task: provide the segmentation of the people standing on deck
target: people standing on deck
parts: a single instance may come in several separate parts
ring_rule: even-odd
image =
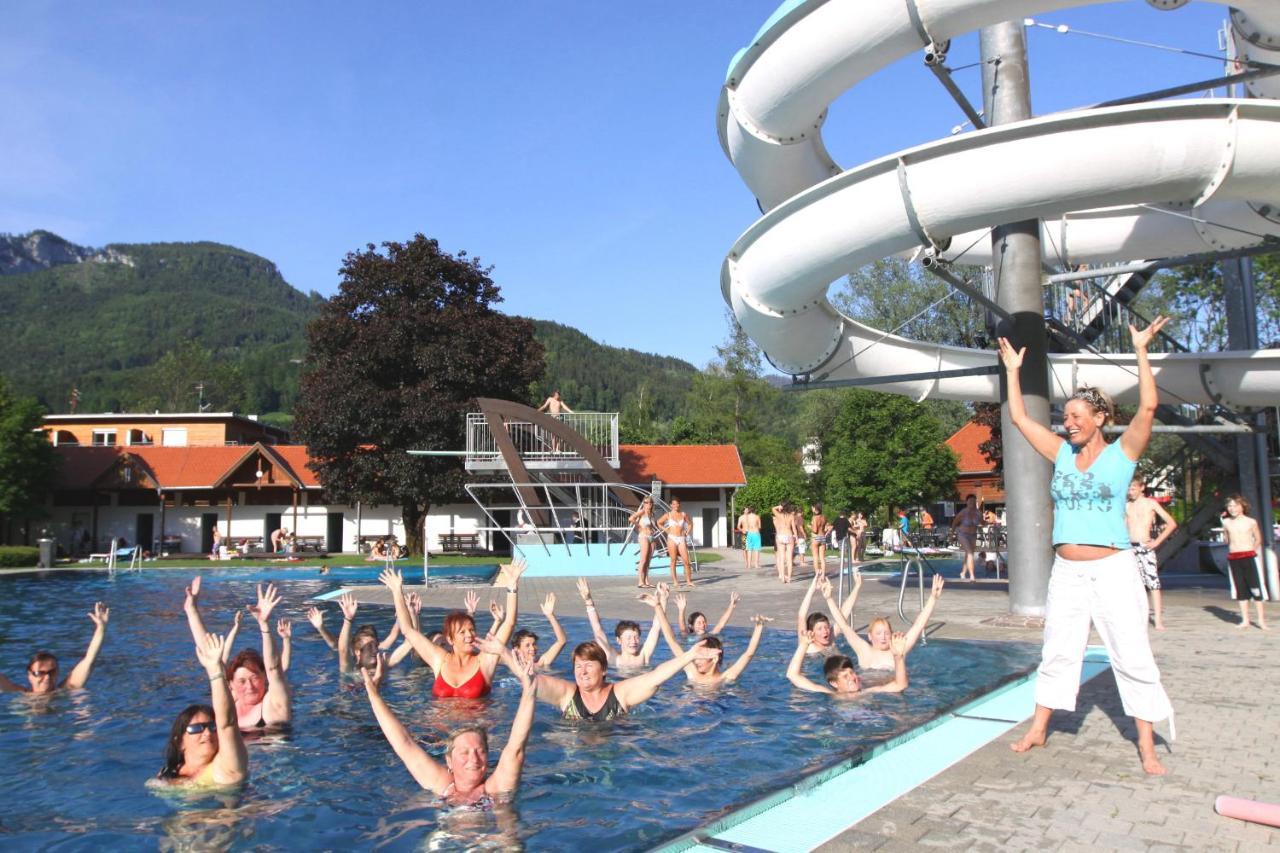
[[[823,514],[821,504],[812,504],[811,509],[811,518],[810,525],[812,552],[816,571],[822,571],[826,564],[826,549],[830,534],[830,524]]]
[[[638,577],[637,587],[642,588],[652,588],[648,575],[654,547],[652,540],[655,528],[655,524],[653,516],[653,500],[651,496],[646,496],[637,510],[629,516],[628,523],[635,527],[639,552],[637,567]]]
[[[851,525],[847,510],[841,510],[836,519],[832,524],[831,545],[836,550],[838,554],[843,552],[846,541],[850,535]]]
[[[693,526],[689,515],[682,511],[679,498],[672,498],[669,511],[658,520],[658,525],[665,531],[667,542],[667,550],[671,575],[672,585],[679,586],[676,570],[677,561],[683,562],[684,570],[684,586],[694,587],[691,577],[691,566],[689,554],[689,540],[692,536]]]
[[[1150,595],[1150,608],[1153,614],[1155,630],[1164,631],[1161,583],[1158,574],[1156,550],[1177,528],[1177,521],[1156,501],[1146,496],[1142,476],[1135,476],[1129,486],[1126,510],[1126,522],[1144,585]],[[1158,536],[1152,536],[1156,518],[1160,518],[1163,526]]]
[[[555,389],[544,401],[538,408],[537,411],[542,412],[546,412],[552,416],[558,418],[565,413],[573,414],[574,412],[567,404],[562,401],[559,389]]]
[[[1148,355],[1149,343],[1168,321],[1158,316],[1144,331],[1129,326],[1137,362],[1139,401],[1136,413],[1118,441],[1108,444],[1102,428],[1114,419],[1114,404],[1106,394],[1092,387],[1079,387],[1064,406],[1065,440],[1028,416],[1021,392],[1019,374],[1026,348],[1017,351],[1006,338],[999,338],[1000,357],[1006,373],[1009,418],[1031,445],[1054,464],[1051,492],[1055,508],[1053,542],[1056,553],[1048,589],[1042,657],[1036,684],[1036,711],[1030,728],[1011,748],[1020,753],[1045,744],[1053,709],[1075,710],[1080,674],[1092,622],[1107,648],[1125,712],[1135,718],[1141,762],[1144,772],[1158,776],[1166,772],[1155,753],[1153,723],[1173,716],[1151,649],[1147,630],[1148,604],[1126,526],[1123,500],[1138,461],[1148,445],[1159,397]]]
[[[866,535],[869,526],[869,522],[861,511],[856,511],[850,522],[850,530],[855,539],[853,553],[853,560],[858,561],[865,561]]]
[[[221,559],[221,551],[223,543],[223,538],[220,529],[217,524],[214,524],[212,532],[212,544],[210,554],[210,560],[217,560]]]
[[[795,535],[794,507],[788,502],[772,507],[772,514],[775,532],[775,561],[778,578],[783,584],[790,584],[792,579]]]
[[[49,694],[60,688],[80,689],[87,683],[104,640],[110,612],[101,602],[96,602],[88,616],[94,624],[94,630],[85,654],[61,683],[57,680],[59,665],[57,657],[50,652],[42,650],[35,652],[30,659],[27,668],[28,687],[23,687],[0,673],[0,692],[20,692],[32,694]]]
[[[483,650],[478,640],[474,618],[464,611],[451,611],[445,616],[443,633],[449,644],[448,650],[430,640],[414,625],[403,587],[403,579],[398,569],[388,568],[378,578],[390,590],[401,629],[414,649],[435,674],[431,693],[438,699],[451,698],[480,698],[489,694],[501,654]],[[522,561],[502,566],[507,585],[507,601],[504,616],[492,636],[504,649],[513,632],[518,610],[518,579],[526,567]]]
[[[745,565],[748,570],[760,569],[760,556],[762,548],[761,530],[762,526],[762,518],[750,507],[746,507],[738,523],[744,537],[745,559]]]
[[[1243,495],[1237,494],[1227,499],[1225,506],[1228,516],[1222,522],[1228,545],[1229,578],[1233,598],[1239,602],[1241,617],[1238,627],[1244,629],[1250,627],[1249,610],[1249,600],[1255,601],[1257,625],[1262,631],[1269,631],[1263,608],[1266,597],[1264,574],[1265,568],[1262,554],[1263,540],[1258,522],[1248,515],[1250,507]]]
[[[606,662],[621,669],[627,669],[648,666],[657,644],[660,628],[655,619],[642,646],[640,639],[640,624],[632,620],[620,620],[614,629],[619,649],[615,652],[605,633],[586,578],[578,578],[577,587],[584,604],[595,641],[599,644],[605,655]],[[663,583],[658,588],[658,597],[665,610],[668,591]]]
[[[290,531],[286,528],[282,527],[270,533],[270,544],[272,552],[277,553],[283,553],[287,546],[289,539]]]
[[[247,608],[259,624],[262,648],[261,653],[251,648],[242,650],[226,665],[225,672],[234,701],[237,718],[241,731],[256,731],[269,727],[285,726],[291,722],[291,691],[276,651],[270,624],[270,615],[281,600],[275,585],[257,584],[257,604]],[[201,578],[196,575],[186,589],[184,608],[193,640],[198,648],[204,643],[208,634],[198,607]]]
[[[952,518],[951,529],[956,532],[957,541],[964,554],[964,559],[960,579],[976,583],[975,554],[977,546],[977,534],[981,519],[974,494],[968,494],[965,500],[965,506]]]
[[[488,731],[480,725],[468,725],[454,731],[446,742],[443,764],[436,761],[417,742],[382,697],[379,690],[385,666],[380,656],[374,670],[362,669],[367,695],[380,728],[395,752],[420,786],[443,798],[447,805],[486,808],[503,798],[509,798],[518,788],[525,759],[525,748],[532,726],[539,677],[517,666],[508,651],[502,658],[522,680],[522,695],[514,716],[508,740],[492,773],[488,769]]]
[[[237,720],[237,709],[223,667],[223,660],[229,649],[228,642],[216,634],[205,634],[196,644],[196,655],[209,680],[211,693],[211,705],[193,704],[180,713],[173,723],[165,752],[165,764],[156,778],[168,784],[219,787],[240,784],[248,779],[248,754]]]

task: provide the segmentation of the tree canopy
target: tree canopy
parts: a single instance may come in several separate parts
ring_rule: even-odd
[[[420,547],[421,522],[432,503],[459,498],[464,480],[463,468],[458,458],[409,456],[408,450],[461,450],[464,445],[464,417],[479,396],[523,400],[543,371],[543,351],[528,320],[503,315],[492,307],[501,300],[499,289],[477,258],[443,252],[436,241],[419,234],[406,243],[389,242],[346,255],[339,290],[308,328],[308,352],[294,424],[295,436],[310,447],[320,481],[331,499],[400,505],[411,547]]]
[[[58,461],[52,445],[41,429],[44,411],[34,399],[16,395],[7,381],[0,376],[0,517],[24,518],[40,516],[43,502],[53,487]]]

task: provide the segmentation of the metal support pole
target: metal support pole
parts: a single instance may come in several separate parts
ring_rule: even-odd
[[[1049,491],[1052,466],[1027,443],[1009,419],[1007,391],[1002,385],[1003,466],[1008,517],[1008,549],[1010,612],[1025,616],[1043,616],[1052,557],[1052,510]],[[1041,268],[1040,226],[1036,219],[996,227],[993,231],[993,274],[998,304],[1014,318],[1000,322],[1001,334],[1027,349],[1020,375],[1022,391],[1029,417],[1049,426],[1049,379]],[[1032,118],[1025,32],[1021,21],[1010,21],[982,28],[980,38],[983,78],[984,114],[992,127]]]

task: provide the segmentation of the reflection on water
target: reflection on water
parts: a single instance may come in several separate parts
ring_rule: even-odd
[[[912,653],[910,691],[844,703],[794,691],[783,677],[794,639],[785,631],[767,631],[756,657],[738,684],[719,691],[694,690],[678,676],[631,716],[609,723],[569,724],[540,704],[529,744],[519,800],[484,811],[442,808],[437,798],[419,789],[382,736],[358,682],[339,675],[333,655],[304,620],[309,597],[337,588],[338,583],[310,580],[283,584],[285,614],[294,619],[293,731],[268,734],[249,743],[252,780],[236,795],[156,793],[145,784],[160,768],[166,735],[175,715],[190,702],[208,701],[208,683],[195,661],[181,608],[186,576],[148,572],[116,576],[7,578],[8,599],[0,605],[0,667],[17,676],[36,644],[47,645],[63,662],[79,660],[93,626],[79,623],[86,602],[102,600],[113,609],[107,639],[88,689],[42,697],[12,696],[0,702],[0,813],[8,844],[96,849],[221,850],[374,847],[396,850],[513,849],[637,849],[657,843],[866,745],[881,742],[1039,659],[1035,647],[934,641]],[[492,726],[492,761],[505,742],[520,688],[513,678],[499,677],[491,700],[435,702],[428,669],[406,662],[393,673],[383,694],[416,738],[437,758],[451,728],[474,721]],[[224,573],[201,594],[210,629],[224,630],[232,612],[252,598],[253,584]],[[390,608],[362,607],[359,617],[385,631],[394,619]],[[584,619],[562,619],[572,645],[591,635]],[[729,659],[744,648],[748,631],[731,629],[724,636]],[[541,617],[522,617],[536,632],[547,629]],[[819,659],[808,663],[810,677],[821,679]],[[240,642],[257,641],[256,632],[244,631]]]

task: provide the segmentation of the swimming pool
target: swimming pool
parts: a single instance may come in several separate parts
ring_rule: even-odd
[[[189,569],[191,573],[200,572],[211,580],[218,581],[225,579],[275,583],[300,581],[353,582],[376,584],[386,564],[378,562],[361,565],[324,567],[302,564],[220,567],[215,562],[210,569]],[[429,567],[432,585],[439,583],[471,585],[490,584],[499,570],[499,564],[447,565]],[[420,564],[396,563],[407,584],[418,585],[423,582],[424,570]]]
[[[8,846],[81,849],[158,847],[458,849],[523,843],[532,849],[640,849],[655,845],[850,753],[880,742],[1037,664],[1038,646],[934,641],[911,655],[912,686],[906,694],[844,704],[794,691],[782,676],[795,639],[785,630],[769,631],[739,685],[716,693],[699,693],[675,679],[630,717],[610,724],[567,724],[540,704],[529,746],[520,796],[511,808],[488,813],[441,810],[433,797],[419,790],[382,737],[360,686],[340,681],[333,656],[302,618],[311,596],[340,586],[329,579],[288,582],[281,609],[294,620],[294,731],[250,743],[251,783],[239,797],[191,799],[154,793],[143,785],[159,768],[166,733],[176,713],[191,701],[208,701],[206,679],[195,663],[181,609],[186,576],[146,571],[115,576],[58,574],[10,576],[0,608],[0,666],[15,678],[38,643],[55,652],[67,668],[81,655],[93,627],[83,613],[96,598],[113,607],[108,637],[88,690],[43,701],[5,697],[0,712],[0,811]],[[509,676],[499,678],[491,703],[434,702],[426,669],[399,669],[383,693],[413,733],[438,757],[446,731],[473,718],[495,726],[492,758],[504,742],[519,689]],[[226,630],[232,610],[250,600],[254,583],[226,573],[202,592],[202,609],[211,630]],[[724,634],[730,661],[745,647],[747,631],[733,628]],[[365,606],[358,618],[389,628],[392,611]],[[566,618],[570,646],[589,637],[585,620]],[[526,621],[545,638],[549,633],[539,613]],[[327,624],[336,631],[340,619],[331,605]],[[557,661],[560,675],[568,672],[568,651]],[[423,613],[428,625],[439,624],[441,612]],[[258,640],[250,622],[240,643]]]

